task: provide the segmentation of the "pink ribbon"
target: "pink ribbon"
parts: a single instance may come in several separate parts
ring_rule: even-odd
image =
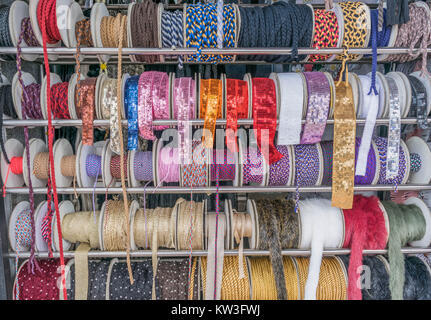
[[[177,118],[178,122],[177,128],[178,132],[178,142],[180,162],[182,164],[190,164],[190,158],[186,156],[191,154],[190,129],[189,120],[195,118],[195,82],[192,78],[186,77],[175,79],[174,85],[173,104],[173,112],[174,118]]]
[[[153,126],[153,120],[164,120],[169,119],[169,77],[167,73],[155,71],[149,71],[141,74],[138,84],[138,123],[140,136],[145,139],[150,140],[155,140],[154,130],[162,130],[168,127],[164,126]]]

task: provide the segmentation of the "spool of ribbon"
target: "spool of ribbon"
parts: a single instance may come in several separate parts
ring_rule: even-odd
[[[136,150],[138,146],[138,92],[138,85],[140,76],[132,76],[126,80],[125,89],[124,106],[127,111],[128,127],[128,150]]]
[[[165,126],[157,126],[153,127],[152,120],[166,120],[170,118],[169,91],[169,77],[167,73],[155,71],[149,71],[141,74],[139,79],[138,88],[138,121],[140,134],[142,138],[150,140],[155,140],[154,130],[162,130],[166,128]]]
[[[79,85],[75,91],[75,105],[78,118],[82,119],[82,140],[83,144],[88,145],[93,145],[93,124],[95,109],[95,92],[96,82],[97,78],[86,78],[88,79],[78,81]]]
[[[239,119],[243,119],[248,117],[249,99],[248,84],[246,81],[235,79],[227,79],[226,82],[226,144],[228,149],[232,152],[237,152],[238,149],[236,137],[238,128],[237,121]]]
[[[222,117],[222,104],[223,100],[222,93],[222,81],[217,79],[201,79],[200,84],[200,118],[204,120],[204,130],[202,140],[203,145],[207,148],[212,149],[214,141],[216,119]]]
[[[252,184],[262,184],[264,181],[264,160],[259,149],[254,147],[250,147],[250,148],[243,151],[243,157],[244,161],[243,168],[243,185]]]
[[[219,171],[218,176],[219,181],[233,181],[235,178],[236,170],[235,155],[228,149],[219,150],[214,148],[213,155],[211,165],[210,167],[211,181],[216,181],[217,173],[216,175],[217,170]]]
[[[270,165],[279,160],[284,156],[275,148],[274,141],[277,123],[277,109],[275,83],[272,79],[264,78],[252,78],[252,85],[253,126],[257,144],[264,158]]]
[[[204,146],[202,142],[194,140],[192,143],[192,160],[190,164],[183,165],[181,168],[181,180],[182,186],[187,187],[202,187],[207,186],[208,182],[208,149]]]

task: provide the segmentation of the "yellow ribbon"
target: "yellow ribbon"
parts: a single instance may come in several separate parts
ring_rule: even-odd
[[[334,112],[334,129],[333,152],[333,170],[332,193],[332,206],[344,209],[351,209],[353,204],[354,186],[355,162],[355,146],[356,124],[356,119],[354,106],[352,89],[348,82],[348,69],[346,65],[348,58],[348,49],[344,49],[342,67],[339,80],[336,85],[336,96]],[[345,70],[345,77],[344,82],[342,79]]]

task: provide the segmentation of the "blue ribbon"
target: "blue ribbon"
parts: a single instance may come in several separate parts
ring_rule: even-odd
[[[132,76],[126,80],[125,91],[124,104],[127,116],[128,122],[128,150],[136,150],[138,146],[138,88],[139,76]]]

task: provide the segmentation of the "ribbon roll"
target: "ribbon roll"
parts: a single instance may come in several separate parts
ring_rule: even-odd
[[[237,144],[236,137],[238,125],[237,124],[237,120],[243,118],[247,118],[248,114],[249,99],[248,86],[247,82],[242,80],[232,79],[227,79],[226,82],[226,138],[226,144],[228,148],[232,152],[237,152],[238,149]]]
[[[203,145],[207,148],[211,148],[213,147],[216,119],[222,117],[222,81],[217,79],[201,79],[200,86],[201,93],[200,98],[200,118],[204,120],[204,130],[202,140]]]

